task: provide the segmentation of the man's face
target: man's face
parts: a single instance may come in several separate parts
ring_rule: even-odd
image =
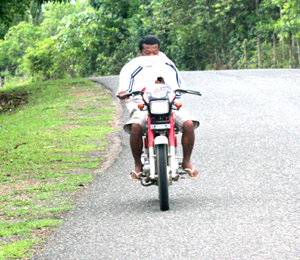
[[[144,50],[140,51],[140,55],[143,56],[155,56],[159,55],[159,48],[158,44],[151,45],[145,44],[143,44],[143,49]]]

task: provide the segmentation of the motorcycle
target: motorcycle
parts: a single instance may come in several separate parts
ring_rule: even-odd
[[[181,175],[186,174],[187,173],[181,169],[181,162],[176,155],[178,129],[176,128],[172,112],[174,110],[178,110],[182,107],[182,103],[176,102],[176,96],[183,94],[192,94],[201,96],[201,93],[193,90],[181,89],[172,90],[171,87],[165,84],[154,84],[156,85],[144,89],[141,91],[134,91],[120,96],[124,97],[139,96],[143,99],[143,103],[138,104],[138,109],[148,111],[147,131],[143,135],[143,143],[144,145],[141,159],[143,166],[143,173],[141,179],[141,185],[145,186],[158,185],[160,208],[163,212],[169,209],[169,185],[172,185],[172,181],[177,181]]]

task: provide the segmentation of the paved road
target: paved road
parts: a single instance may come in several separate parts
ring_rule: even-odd
[[[201,170],[201,176],[195,181],[187,179],[181,180],[170,188],[170,211],[160,212],[158,204],[158,192],[156,187],[143,188],[140,184],[128,181],[128,174],[133,166],[128,145],[128,136],[120,131],[123,148],[119,157],[111,167],[103,173],[82,198],[79,204],[68,216],[64,223],[52,237],[42,253],[36,255],[32,259],[78,259],[82,260],[97,259],[228,259],[300,259],[300,195],[299,175],[300,171],[300,145],[299,141],[300,125],[300,70],[251,70],[247,71],[226,71],[186,72],[182,74],[188,86],[203,93],[203,97],[185,96],[186,106],[201,122],[201,126],[196,132],[196,144],[193,160],[196,167]],[[115,91],[118,81],[118,77],[105,77],[98,80]],[[125,111],[123,117],[129,116]]]

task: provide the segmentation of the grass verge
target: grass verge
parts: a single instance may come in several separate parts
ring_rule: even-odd
[[[90,81],[79,79],[68,80],[50,81],[44,83],[28,84],[12,89],[0,89],[0,94],[15,93],[22,93],[27,103],[16,102],[22,106],[11,112],[0,114],[0,254],[0,259],[25,259],[31,256],[49,232],[62,223],[64,214],[73,208],[80,193],[96,176],[95,169],[99,168],[104,160],[101,156],[103,149],[107,146],[106,135],[114,130],[112,126],[116,107],[111,103],[111,94],[102,87],[96,86]]]

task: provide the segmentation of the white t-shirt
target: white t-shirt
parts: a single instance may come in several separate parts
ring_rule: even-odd
[[[172,61],[163,53],[159,51],[159,55],[153,56],[141,56],[133,59],[123,67],[120,73],[119,80],[119,88],[117,93],[121,91],[127,91],[129,94],[133,91],[141,90],[145,87],[150,87],[148,86],[154,85],[158,77],[163,77],[166,84],[170,86],[173,89],[184,88],[184,84],[180,75],[176,67]],[[137,96],[124,100],[119,100],[125,103],[127,107],[130,112],[137,107],[137,104],[142,103],[141,98]]]

